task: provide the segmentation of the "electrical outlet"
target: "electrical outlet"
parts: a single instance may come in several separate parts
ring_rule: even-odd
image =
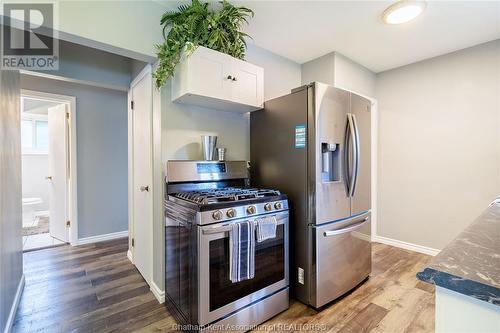
[[[298,267],[298,282],[303,285],[304,285],[304,270],[300,267]]]

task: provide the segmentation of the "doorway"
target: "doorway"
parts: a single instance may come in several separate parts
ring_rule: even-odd
[[[77,163],[72,163],[76,156],[76,146],[73,141],[74,133],[74,113],[75,101],[74,97],[55,95],[32,91],[21,91],[21,139],[22,153],[21,157],[22,173],[22,223],[23,251],[27,251],[66,244],[72,242],[76,234],[76,219],[72,218],[75,214],[77,207],[71,203],[76,202],[73,198],[76,194],[76,175],[75,169]]]

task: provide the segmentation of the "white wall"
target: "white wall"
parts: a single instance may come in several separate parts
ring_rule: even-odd
[[[22,154],[22,194],[23,198],[41,198],[43,202],[36,207],[37,210],[49,210],[49,192],[48,181],[44,178],[49,175],[48,154]]]
[[[499,139],[500,125],[499,120],[500,40],[492,42],[381,73],[377,75],[376,94],[379,103],[378,206],[378,234],[382,236],[437,249],[441,249],[478,216],[500,191],[500,144]]]
[[[151,56],[155,56],[154,44],[159,43],[163,41],[160,19],[166,8],[155,1],[96,1],[58,0],[59,8],[60,31],[102,43],[128,50]]]
[[[227,159],[236,160],[249,160],[249,117],[247,113],[243,115],[235,113],[212,110],[170,102],[171,88],[170,81],[162,90],[162,107],[164,111],[164,146],[164,159],[201,159],[200,136],[205,135],[218,135],[218,146],[227,147]],[[291,89],[298,87],[301,83],[301,74],[300,65],[270,52],[249,44],[248,52],[246,60],[264,68],[264,82],[265,90],[264,94],[266,100],[289,93]]]
[[[336,87],[351,91],[368,98],[374,99],[375,93],[375,74],[368,69],[337,52],[332,52],[312,60],[301,65],[302,79],[302,84],[308,84],[315,81],[332,85]]]

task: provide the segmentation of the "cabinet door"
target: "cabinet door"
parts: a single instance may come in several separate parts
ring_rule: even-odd
[[[232,81],[231,100],[237,103],[261,107],[263,104],[264,78],[264,73],[263,69],[250,63],[236,59],[232,59],[232,66],[231,74],[233,78]]]
[[[189,57],[189,67],[188,65],[189,77],[188,81],[189,87],[189,93],[201,96],[205,96],[218,99],[230,99],[232,81],[228,77],[231,70],[231,56],[202,47],[198,47],[196,51]]]

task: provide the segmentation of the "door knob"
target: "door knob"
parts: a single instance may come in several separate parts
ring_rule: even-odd
[[[48,180],[52,180],[52,176],[46,176],[45,179]]]
[[[149,186],[141,186],[140,189],[141,192],[145,192],[143,191],[149,192]]]

